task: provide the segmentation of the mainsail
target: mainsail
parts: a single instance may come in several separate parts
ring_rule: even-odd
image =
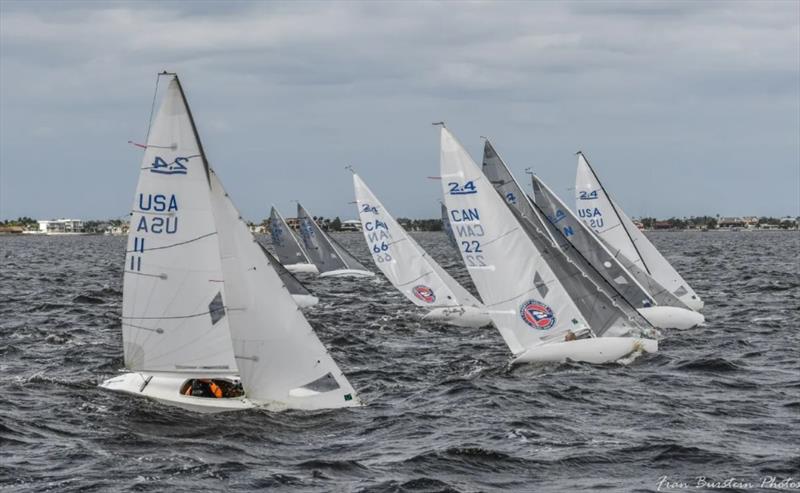
[[[172,77],[149,133],[131,215],[124,276],[122,323],[125,367],[135,371],[203,372],[211,371],[236,373],[237,369],[230,338],[226,291],[220,257],[219,239],[209,194],[209,170],[178,78]]]
[[[290,265],[300,263],[311,263],[311,262],[299,241],[277,209],[273,206],[270,213],[270,230],[273,246],[277,256],[281,263],[285,265]]]
[[[442,126],[440,166],[445,201],[456,237],[461,245],[462,257],[494,324],[513,353],[518,354],[546,340],[557,340],[568,330],[589,328],[583,316],[533,242],[486,177],[451,133]]]
[[[345,249],[324,232],[302,206],[298,202],[297,211],[298,218],[300,225],[300,233],[303,240],[305,249],[309,257],[317,267],[320,273],[328,272],[336,270],[348,269],[369,271]]]
[[[547,219],[542,211],[524,192],[504,162],[487,139],[484,148],[483,172],[490,180],[499,194],[514,213],[545,260],[554,272],[591,327],[596,335],[601,335],[612,327],[624,329],[648,329],[650,325],[624,298],[613,286],[608,284],[592,266],[563,236]]]
[[[703,303],[689,285],[634,224],[608,194],[594,171],[583,154],[579,152],[576,179],[576,209],[580,218],[601,238],[610,246],[615,255],[622,255],[647,273],[689,307],[695,310],[702,309]]]
[[[356,202],[366,242],[376,264],[393,285],[415,304],[424,307],[460,306],[464,305],[480,307],[480,303],[430,257],[390,214],[358,175],[354,173],[353,178]]]
[[[126,366],[131,370],[152,373],[144,382],[145,387],[157,372],[172,374],[183,372],[198,376],[239,374],[249,401],[310,409],[358,405],[356,394],[309,325],[221,185],[207,161],[178,78],[173,74],[166,95],[152,126],[139,179],[127,249],[123,301],[123,336]]]

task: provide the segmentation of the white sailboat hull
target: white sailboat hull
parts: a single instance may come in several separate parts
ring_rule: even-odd
[[[634,352],[639,351],[654,353],[659,349],[657,340],[625,337],[601,337],[564,342],[544,344],[530,348],[513,360],[511,364],[562,362],[568,360],[599,364],[617,361]]]
[[[701,311],[704,307],[704,301],[696,296],[692,297],[688,297],[680,298],[683,302],[693,310],[697,311]]]
[[[338,269],[335,270],[324,272],[320,274],[320,277],[374,277],[375,275],[373,272],[364,270],[352,269]]]
[[[460,306],[458,307],[443,307],[430,310],[427,314],[423,316],[423,320],[436,321],[456,326],[477,328],[490,325],[493,321],[485,311],[475,307],[467,306]]]
[[[283,265],[287,270],[294,274],[298,273],[319,274],[318,268],[314,264],[308,263],[298,263],[294,264]]]
[[[329,397],[322,393],[303,388],[291,389],[284,402],[263,402],[242,397],[232,398],[216,398],[187,396],[180,393],[187,381],[194,378],[224,379],[239,378],[228,375],[197,375],[174,373],[150,372],[125,372],[103,382],[99,386],[109,390],[152,399],[160,403],[196,412],[207,413],[215,413],[260,408],[276,411],[289,409],[314,410],[362,406],[361,402],[356,397],[349,401],[342,401],[339,393],[331,391]]]
[[[669,329],[687,329],[695,327],[706,321],[703,315],[694,311],[682,308],[669,306],[658,306],[654,307],[642,308],[636,310],[656,328]]]
[[[310,295],[292,294],[292,297],[297,304],[301,308],[310,307],[315,305],[319,303],[319,299],[316,296]]]
[[[100,387],[115,391],[152,399],[161,403],[197,412],[213,413],[248,409],[256,407],[255,403],[245,398],[214,398],[187,396],[180,393],[180,389],[189,379],[196,378],[196,375],[161,373],[133,372],[125,372],[103,382]],[[231,375],[217,375],[209,374],[202,377],[209,378],[229,379]]]

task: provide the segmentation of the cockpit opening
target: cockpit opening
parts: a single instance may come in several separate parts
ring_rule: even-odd
[[[236,398],[244,396],[244,390],[240,380],[197,378],[188,380],[180,387],[180,393],[187,396],[211,398]]]

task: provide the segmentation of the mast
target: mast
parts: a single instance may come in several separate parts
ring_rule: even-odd
[[[644,268],[648,275],[652,275],[645,261],[631,235],[624,223],[613,201],[596,173],[586,157],[580,150],[576,153],[583,158],[586,164],[604,193],[608,198],[611,206],[619,221],[621,226],[625,232],[641,261]]]
[[[518,200],[526,200],[530,204],[534,203],[526,193],[522,187],[499,154],[493,146],[488,138],[485,138],[484,160],[486,157],[486,148],[488,147],[506,171],[514,184],[523,196],[516,199]],[[540,216],[536,218],[541,222],[546,221],[541,216],[541,211],[537,208],[531,206],[531,211],[536,215]],[[547,228],[543,228],[545,233],[551,242],[555,244],[556,239]],[[482,165],[482,169],[486,168]],[[493,187],[496,184],[492,183]]]

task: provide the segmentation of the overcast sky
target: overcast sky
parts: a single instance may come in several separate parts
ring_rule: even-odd
[[[425,177],[438,174],[438,131],[430,122],[444,120],[477,160],[482,155],[481,135],[488,135],[518,178],[530,166],[571,204],[577,149],[585,152],[606,186],[630,215],[800,215],[800,2],[492,2],[241,2],[79,3],[0,0],[0,218],[20,216],[102,218],[126,216],[132,203],[142,151],[126,142],[144,140],[157,72],[166,69],[180,74],[209,159],[246,219],[268,217],[270,202],[294,216],[294,200],[301,200],[313,215],[355,217],[351,177],[343,166],[352,164],[395,217],[437,217],[441,184]]]

